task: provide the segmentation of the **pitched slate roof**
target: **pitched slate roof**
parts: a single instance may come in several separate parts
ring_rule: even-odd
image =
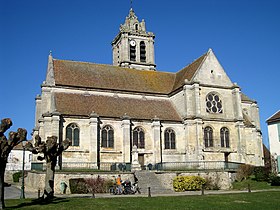
[[[191,80],[193,76],[203,61],[207,53],[205,54],[181,70],[177,73],[171,73],[147,70],[139,70],[109,65],[81,62],[61,60],[53,59],[53,64],[55,83],[56,85],[77,87],[101,89],[113,90],[128,91],[147,93],[168,94],[184,85],[185,79]]]
[[[206,52],[205,54],[200,57],[193,62],[182,69],[178,72],[176,74],[176,78],[174,83],[173,90],[175,90],[181,87],[185,84],[185,80],[187,79],[187,80],[191,81],[194,75],[200,66],[201,64],[204,60],[207,54]]]
[[[279,123],[280,119],[280,110],[277,112],[268,119],[267,120],[266,122],[269,124],[270,123],[277,122],[278,121]]]
[[[64,115],[85,116],[89,116],[93,111],[102,117],[113,117],[120,118],[126,115],[130,116],[133,119],[146,119],[150,120],[156,117],[161,120],[180,121],[182,120],[178,114],[173,106],[171,101],[164,99],[161,100],[157,99],[152,99],[154,100],[143,98],[143,99],[119,97],[99,95],[87,95],[75,94],[59,93],[55,93],[55,99],[56,107],[57,111]]]
[[[256,101],[254,100],[249,98],[248,96],[243,93],[241,93],[241,101],[247,102],[251,102],[256,103]]]
[[[169,73],[145,70],[139,70],[109,65],[102,64],[98,64],[82,62],[77,62],[61,60],[54,60],[54,68],[55,84],[58,85],[80,87],[103,89],[115,90],[130,91],[151,93],[166,94],[170,93],[172,89],[175,78],[175,73]]]

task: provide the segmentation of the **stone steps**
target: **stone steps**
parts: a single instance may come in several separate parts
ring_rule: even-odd
[[[140,188],[141,189],[141,193],[148,194],[148,189],[150,186],[150,190],[151,194],[155,193],[157,194],[161,194],[172,193],[173,191],[164,187],[157,177],[155,172],[151,171],[139,171],[135,172],[135,174],[138,179],[138,185]]]

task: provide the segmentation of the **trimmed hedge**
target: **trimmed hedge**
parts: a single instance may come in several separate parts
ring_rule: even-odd
[[[202,186],[202,185],[206,183],[206,180],[203,178],[199,176],[176,176],[173,181],[173,185],[174,191],[178,192],[189,191],[193,191],[200,190]]]

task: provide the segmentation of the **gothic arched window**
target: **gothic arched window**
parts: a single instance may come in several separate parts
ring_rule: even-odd
[[[108,148],[113,148],[114,146],[114,131],[112,127],[108,125],[107,125],[103,127],[101,133],[101,147]]]
[[[74,146],[79,146],[79,136],[80,130],[76,123],[72,123],[70,124],[66,127],[66,138],[67,138],[71,141],[71,145]]]
[[[222,102],[219,96],[215,93],[209,93],[206,97],[206,111],[209,113],[223,113]]]
[[[229,144],[229,132],[228,128],[224,127],[222,129],[221,127],[220,133],[221,143],[221,147],[225,147],[229,148],[230,147]]]
[[[208,126],[209,127],[205,127],[204,132],[204,143],[205,147],[213,147],[213,132],[212,128]]]
[[[175,133],[173,129],[168,128],[168,129],[165,130],[164,135],[164,139],[165,149],[174,149],[176,148],[176,144],[175,137],[176,139]]]
[[[146,48],[145,43],[146,42],[142,41],[140,43],[140,62],[146,62]]]
[[[145,135],[144,130],[140,127],[136,127],[133,131],[133,143],[132,141],[133,145],[132,146],[136,145],[138,149],[139,148],[145,148]]]

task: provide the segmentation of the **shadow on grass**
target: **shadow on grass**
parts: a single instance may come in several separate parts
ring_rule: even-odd
[[[42,198],[34,199],[30,201],[26,201],[17,205],[7,207],[6,205],[5,209],[15,209],[23,207],[32,206],[42,205],[57,204],[65,202],[69,202],[70,201],[66,198],[61,198],[55,197],[51,199],[44,199]]]

